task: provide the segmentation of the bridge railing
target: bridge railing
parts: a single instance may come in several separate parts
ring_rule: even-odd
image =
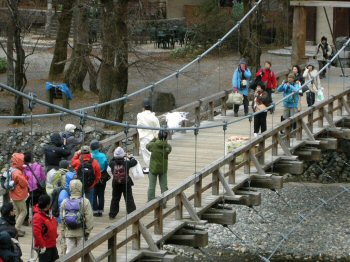
[[[298,141],[302,144],[302,138],[312,140],[317,135],[325,131],[325,127],[333,127],[343,114],[344,110],[350,115],[350,89],[346,89],[338,94],[330,97],[326,100],[296,114],[275,126],[272,130],[266,131],[259,137],[240,147],[220,158],[198,172],[190,176],[179,185],[146,204],[125,217],[114,223],[65,256],[61,257],[58,261],[74,261],[82,257],[88,261],[101,261],[108,257],[108,261],[117,261],[117,254],[124,248],[128,249],[122,256],[130,258],[140,253],[142,248],[148,248],[149,252],[158,252],[158,245],[164,242],[171,231],[175,231],[186,223],[201,223],[201,216],[205,210],[204,203],[208,196],[224,197],[221,192],[225,192],[226,197],[235,197],[235,190],[249,182],[250,186],[259,185],[259,179],[266,177],[262,175],[264,171],[263,166],[269,164],[264,157],[270,153],[272,157],[280,155],[278,149],[282,149],[285,156],[291,156],[292,149],[298,147]],[[281,180],[273,182],[277,188]],[[238,163],[236,159],[243,156],[243,160]],[[279,135],[281,131],[285,132],[283,138]],[[105,247],[105,251],[101,251],[101,245]],[[164,209],[165,202],[169,208]],[[251,169],[253,164],[257,170]],[[99,247],[98,253],[95,248]],[[95,253],[92,260],[92,253]]]

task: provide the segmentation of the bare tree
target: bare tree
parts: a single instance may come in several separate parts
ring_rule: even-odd
[[[126,93],[128,84],[128,31],[127,26],[128,0],[121,0],[117,1],[109,0],[100,0],[103,6],[102,23],[102,61],[100,73],[100,84],[99,101],[100,103],[122,96]],[[97,115],[106,119],[109,115],[113,115],[115,120],[122,121],[124,112],[124,103],[118,103],[113,107],[110,113],[110,106],[101,107]]]
[[[72,19],[73,13],[73,7],[76,1],[74,0],[64,0],[62,3],[62,11],[58,19],[59,24],[58,25],[58,29],[56,37],[55,46],[53,57],[50,68],[49,75],[49,81],[57,81],[63,78],[64,69],[66,64],[67,56],[68,41],[71,28]]]

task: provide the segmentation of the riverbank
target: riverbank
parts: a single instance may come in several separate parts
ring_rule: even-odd
[[[167,250],[181,255],[181,261],[261,261],[259,255],[268,258],[283,238],[286,237],[284,241],[272,257],[271,261],[350,261],[350,219],[349,215],[350,207],[350,193],[345,190],[343,186],[350,188],[350,184],[325,184],[297,183],[286,183],[283,189],[276,193],[270,190],[259,190],[262,194],[262,204],[254,209],[243,206],[235,206],[237,213],[237,223],[229,227],[232,231],[220,225],[208,224],[207,229],[209,233],[209,247],[202,249],[210,255],[206,255],[198,249],[174,246],[166,246]],[[339,194],[333,201],[329,199]],[[287,234],[294,228],[293,234]],[[326,203],[321,208],[322,200]],[[303,222],[299,222],[304,217]]]

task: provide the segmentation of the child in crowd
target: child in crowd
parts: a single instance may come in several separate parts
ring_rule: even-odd
[[[261,83],[258,83],[255,91],[253,105],[253,111],[256,112],[260,112],[259,114],[255,115],[254,116],[254,136],[257,137],[260,129],[261,133],[265,132],[267,128],[266,121],[267,115],[266,108],[271,104],[271,100],[269,95],[265,88],[264,84],[260,82]]]

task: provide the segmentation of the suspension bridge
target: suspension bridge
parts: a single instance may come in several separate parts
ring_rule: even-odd
[[[222,91],[192,102],[172,111],[183,111],[190,112],[188,123],[180,128],[169,130],[173,133],[170,142],[173,150],[169,157],[168,184],[169,190],[161,195],[157,190],[157,198],[147,203],[145,201],[148,182],[147,179],[136,181],[133,191],[137,208],[132,214],[126,214],[123,202],[117,220],[108,220],[108,205],[111,199],[111,186],[109,181],[105,192],[107,209],[104,216],[95,218],[94,227],[89,239],[70,253],[61,257],[58,261],[75,261],[80,258],[84,261],[175,261],[176,257],[161,249],[162,245],[168,243],[200,247],[207,246],[209,239],[204,227],[207,222],[231,226],[236,220],[236,212],[233,205],[259,206],[261,202],[261,194],[255,188],[278,190],[283,188],[283,178],[275,174],[284,173],[299,174],[303,172],[303,161],[314,161],[320,158],[322,150],[337,149],[339,139],[349,139],[350,115],[350,91],[344,77],[339,77],[338,70],[328,71],[328,83],[325,87],[325,100],[307,108],[303,100],[304,110],[281,122],[283,95],[274,94],[275,103],[268,109],[274,109],[272,114],[268,114],[268,130],[258,137],[253,137],[252,121],[254,114],[234,119],[232,110],[228,110],[226,103],[228,91]],[[106,103],[75,110],[66,109],[38,99],[32,94],[25,94],[0,83],[5,90],[22,96],[33,103],[37,103],[80,118],[124,127],[124,132],[102,141],[103,147],[110,148],[119,143],[128,151],[138,154],[138,140],[136,128],[150,128],[126,123],[118,123],[87,114],[87,110],[126,100],[135,94],[131,94]],[[154,89],[158,85],[172,77],[177,77],[183,71],[200,60],[211,51],[218,47],[250,15],[263,0],[259,0],[237,25],[213,46],[192,62],[169,76],[136,92],[137,94]],[[26,235],[21,242],[24,260],[31,258],[32,232],[30,227],[24,227]],[[233,136],[242,136],[247,138],[246,144],[227,153],[227,140]],[[350,42],[350,39],[344,45],[322,70],[328,66]],[[31,116],[18,116],[18,118],[39,118],[49,115]],[[125,142],[126,137],[133,140],[133,147]],[[50,114],[50,116],[60,116],[64,113]],[[262,258],[265,262],[270,260],[273,254],[269,258]],[[343,193],[350,191],[344,187]],[[230,208],[223,204],[233,204]]]

